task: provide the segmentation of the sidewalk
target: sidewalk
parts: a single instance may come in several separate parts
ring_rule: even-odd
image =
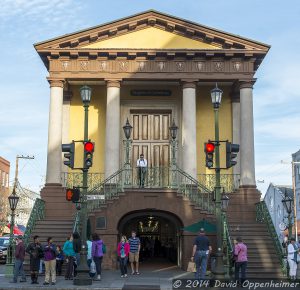
[[[29,275],[27,278],[27,282],[23,283],[9,283],[10,279],[0,276],[0,289],[19,289],[42,288],[46,290],[77,289],[83,290],[87,289],[116,290],[120,290],[124,289],[129,290],[139,289],[148,290],[155,289],[168,290],[172,290],[172,279],[177,278],[192,278],[193,274],[180,270],[177,266],[156,270],[149,270],[141,271],[141,275],[130,275],[126,278],[120,278],[120,271],[108,270],[104,270],[101,276],[102,280],[100,281],[93,281],[93,285],[89,286],[77,286],[73,285],[73,281],[66,280],[61,276],[57,276],[57,282],[55,286],[43,286],[44,276],[39,276],[39,285],[32,285]],[[150,286],[157,286],[155,288]]]

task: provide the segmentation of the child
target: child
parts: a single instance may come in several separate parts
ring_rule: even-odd
[[[61,246],[57,246],[56,251],[57,251],[56,260],[56,272],[58,276],[61,276],[62,272],[62,267],[64,260],[64,256]]]

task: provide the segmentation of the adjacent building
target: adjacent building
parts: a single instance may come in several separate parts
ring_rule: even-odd
[[[2,157],[0,155],[0,234],[1,234],[3,227],[6,226],[8,217],[9,209],[8,203],[9,189],[9,182],[10,166],[10,162]]]
[[[287,233],[287,232],[284,228],[279,225],[283,223],[288,224],[288,214],[282,202],[285,197],[285,195],[293,199],[294,195],[292,186],[280,185],[276,185],[271,182],[265,194],[264,199],[272,219],[274,227],[281,242],[282,242],[284,237]],[[293,222],[294,215],[292,210],[291,216]]]

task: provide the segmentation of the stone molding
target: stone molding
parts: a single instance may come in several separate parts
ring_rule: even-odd
[[[249,88],[253,89],[253,87],[256,81],[256,79],[251,79],[253,80],[240,80],[239,83],[239,87],[240,89]]]
[[[48,78],[48,81],[50,85],[50,87],[59,87],[63,88],[64,86],[65,81],[62,79],[56,79]]]
[[[119,80],[105,80],[107,85],[107,88],[112,87],[120,88],[121,86],[121,81]]]
[[[197,80],[182,80],[182,89],[191,88],[196,89],[197,84]]]

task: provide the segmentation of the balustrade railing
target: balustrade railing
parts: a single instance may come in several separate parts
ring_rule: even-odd
[[[227,277],[229,278],[231,277],[233,272],[232,269],[233,266],[232,261],[233,247],[230,235],[228,224],[227,217],[225,213],[223,213],[223,240],[224,256],[223,261],[224,259],[224,265],[226,272]]]
[[[32,209],[29,219],[27,223],[26,229],[24,235],[24,244],[27,246],[29,243],[32,232],[35,227],[37,221],[40,220],[44,219],[45,211],[45,204],[44,200],[37,198]]]
[[[266,204],[265,201],[261,201],[258,203],[256,203],[256,221],[258,222],[265,223],[267,226],[269,233],[270,234],[276,250],[277,255],[280,261],[281,268],[284,276],[287,276],[287,264],[286,257],[285,253],[278,236],[275,228],[270,214]]]
[[[62,186],[68,188],[78,187],[82,186],[82,182],[83,176],[82,172],[63,172],[61,176],[62,182]],[[88,190],[90,190],[98,184],[102,182],[104,179],[104,173],[88,173]]]
[[[239,188],[240,184],[240,175],[238,174],[222,174],[220,175],[220,179],[221,187],[223,187],[225,191],[226,192],[233,192]],[[213,191],[215,187],[216,183],[216,178],[215,174],[198,174],[197,177],[199,183],[203,185],[210,190]]]

